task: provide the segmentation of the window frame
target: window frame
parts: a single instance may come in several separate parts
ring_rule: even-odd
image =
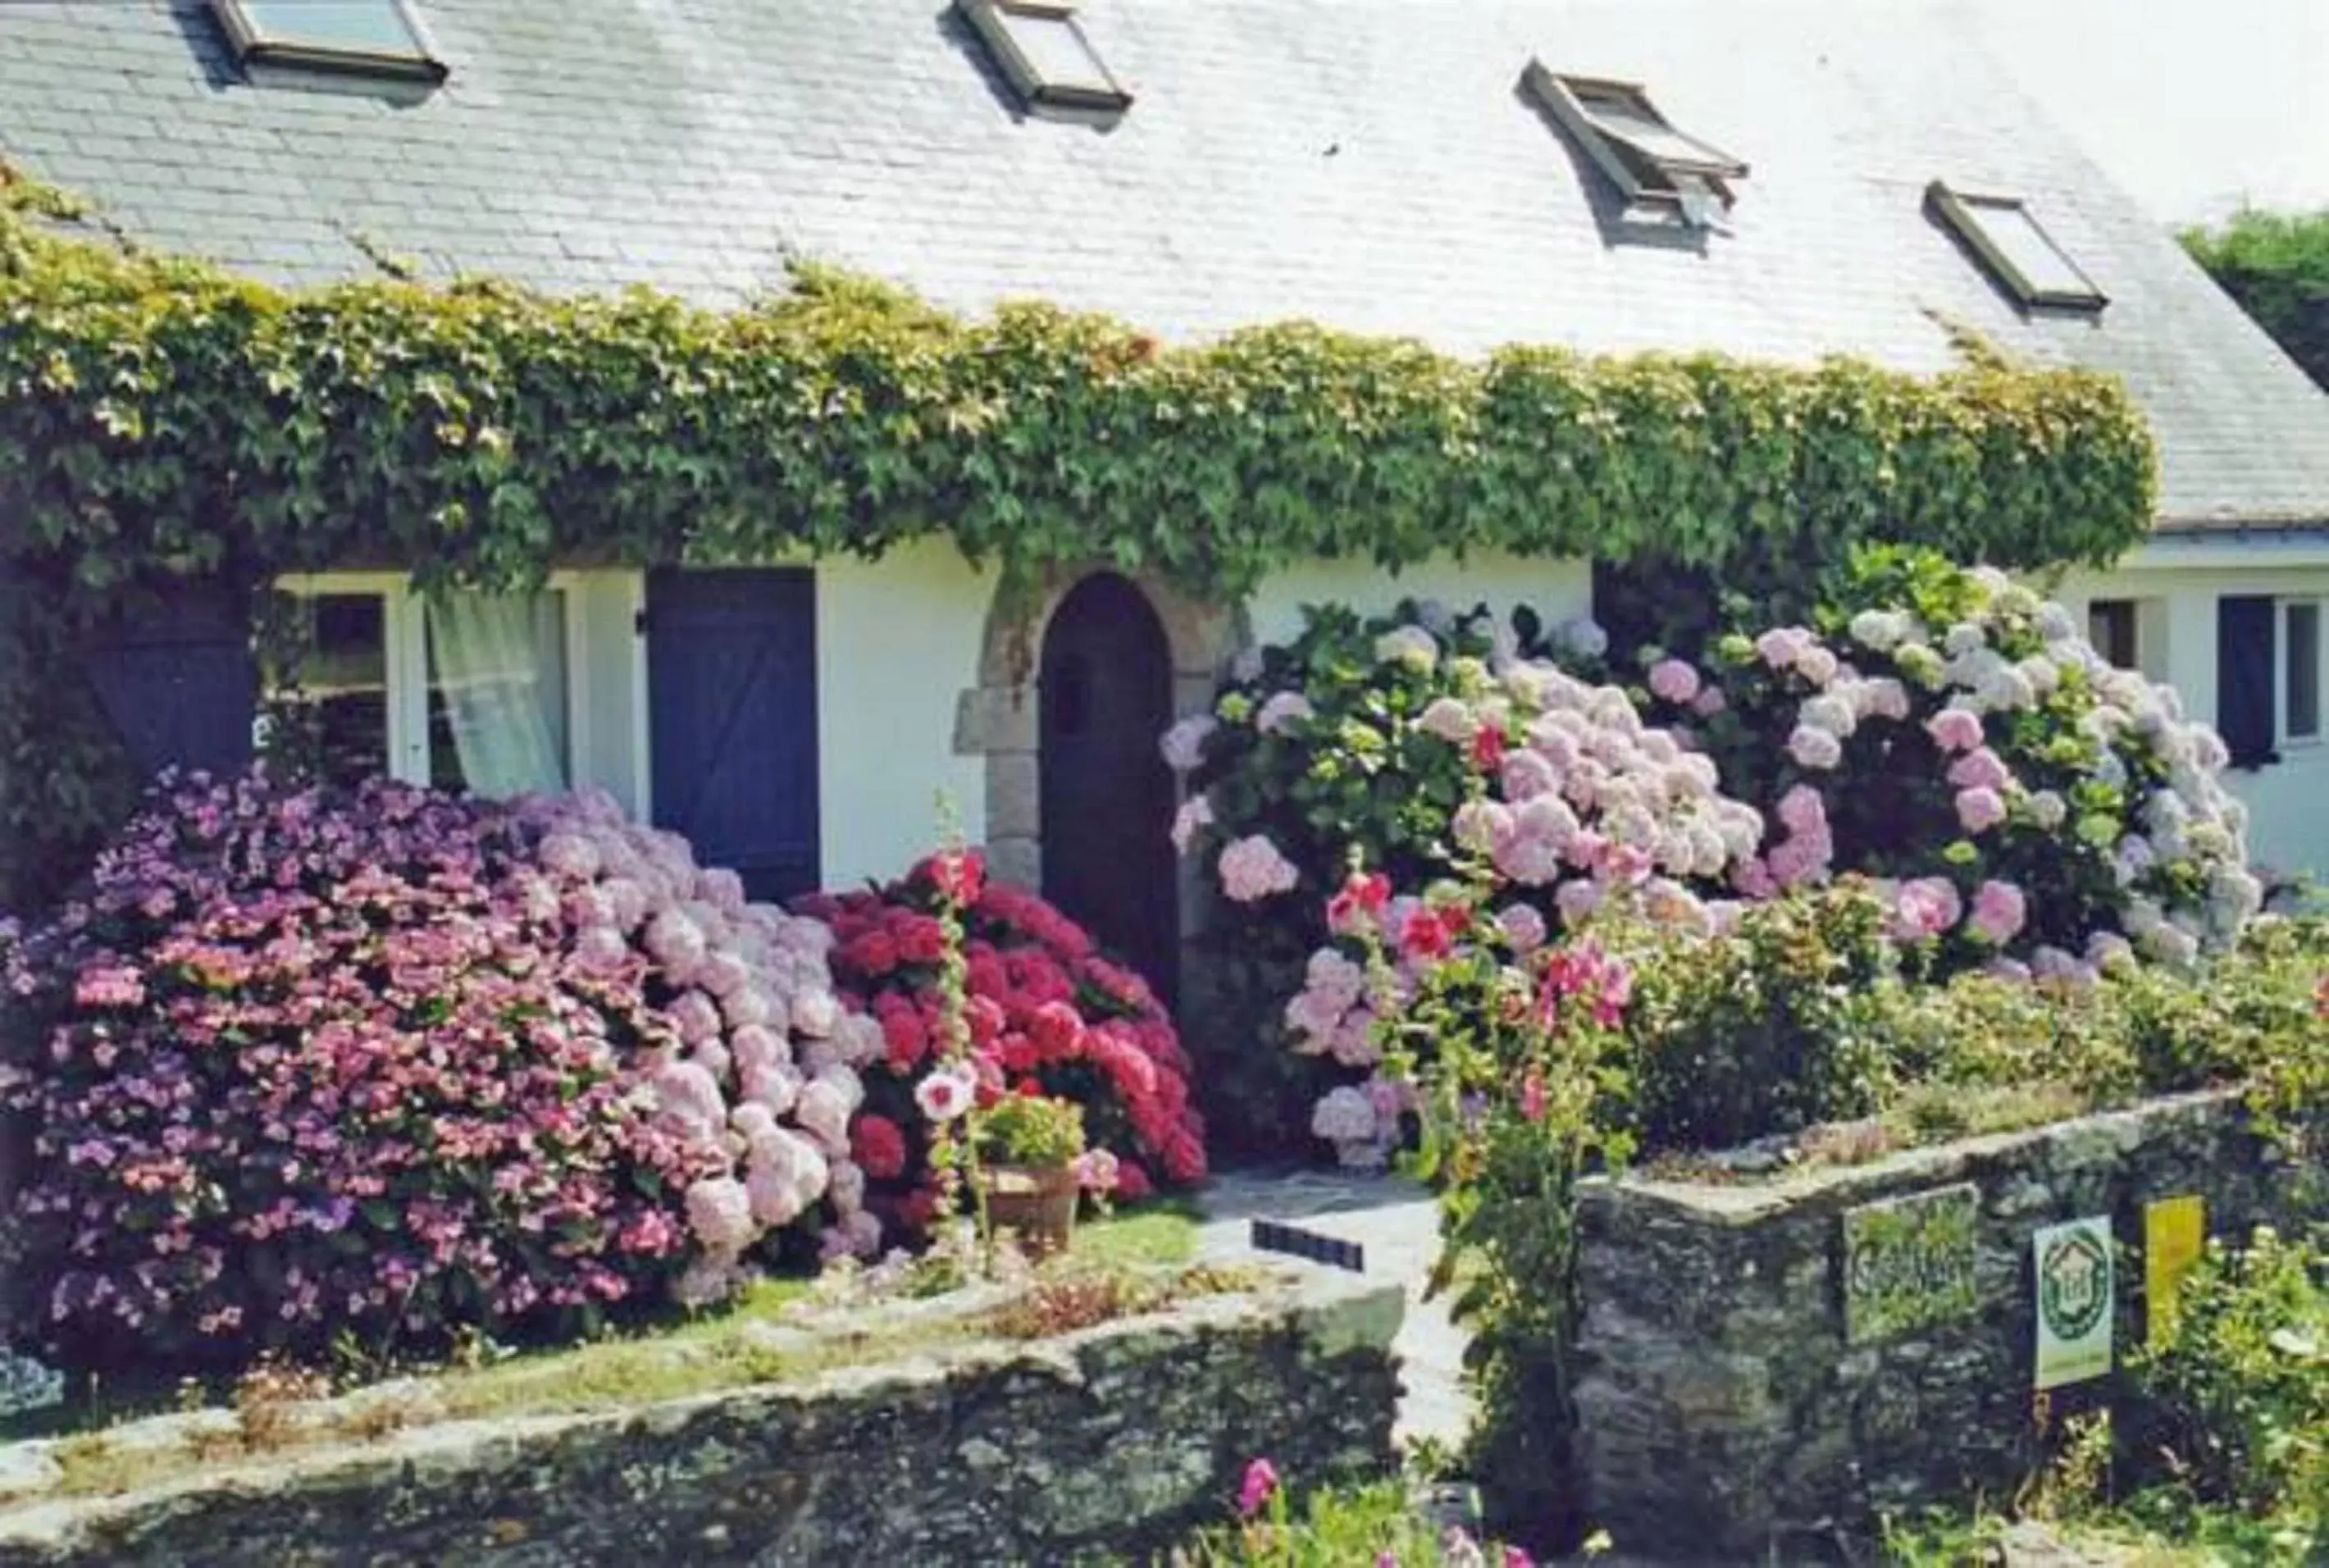
[[[2025,307],[2058,308],[2098,315],[2110,302],[2107,295],[2041,220],[2028,199],[1994,193],[1957,189],[1937,178],[1928,185],[1927,206],[1962,243],[1973,251],[1993,276]],[[1990,235],[1977,209],[2005,209],[2018,213],[2070,271],[2085,285],[2083,292],[2041,288],[2010,258]]]
[[[1023,100],[1028,105],[1119,113],[1130,108],[1135,99],[1083,29],[1072,0],[957,0],[957,9],[976,32]],[[1066,26],[1108,86],[1103,91],[1078,83],[1048,80],[1011,33],[1013,17]]]
[[[391,11],[414,43],[410,53],[331,46],[272,33],[259,24],[245,8],[244,0],[209,0],[211,10],[218,19],[242,65],[278,66],[355,75],[436,83],[446,80],[450,71],[438,54],[435,42],[409,0],[376,0]]]
[[[1555,71],[1538,59],[1530,61],[1523,82],[1617,187],[1628,204],[1666,207],[1689,217],[1689,197],[1694,189],[1711,192],[1727,210],[1736,203],[1730,183],[1748,178],[1750,165],[1699,136],[1678,127],[1654,103],[1644,83]],[[1618,99],[1633,113],[1707,155],[1702,159],[1677,159],[1656,153],[1624,130],[1606,123],[1587,100],[1589,97]]]
[[[275,591],[297,599],[367,595],[382,600],[387,757],[382,760],[382,773],[401,783],[429,787],[432,770],[429,713],[430,685],[426,600],[401,572],[335,571],[287,576],[275,581]],[[566,768],[570,783],[580,779],[589,744],[590,707],[580,672],[587,666],[580,576],[573,571],[552,571],[537,591],[563,595],[560,652],[563,661]],[[259,694],[262,705],[273,693],[261,670]]]
[[[2274,727],[2277,749],[2301,750],[2323,746],[2329,718],[2323,711],[2329,671],[2329,638],[2324,638],[2324,606],[2329,606],[2329,598],[2299,595],[2276,599],[2274,628]],[[2311,610],[2314,621],[2314,702],[2313,728],[2301,733],[2292,728],[2291,706],[2294,695],[2289,679],[2295,642],[2290,633],[2291,611],[2301,609]]]

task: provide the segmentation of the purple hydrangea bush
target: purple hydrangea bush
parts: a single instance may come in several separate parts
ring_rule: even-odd
[[[534,1341],[569,1337],[683,1295],[716,1295],[757,1245],[832,1195],[854,1082],[840,1065],[820,930],[743,898],[732,876],[695,869],[683,845],[626,824],[606,800],[492,805],[374,779],[352,791],[287,785],[257,772],[226,782],[165,777],[99,861],[88,887],[43,924],[6,942],[0,1094],[34,1127],[32,1161],[10,1216],[33,1292],[32,1340],[65,1366],[153,1370],[236,1366],[269,1349],[311,1357],[344,1335],[375,1351],[423,1352],[466,1327]],[[795,1053],[799,1024],[824,1044]]]

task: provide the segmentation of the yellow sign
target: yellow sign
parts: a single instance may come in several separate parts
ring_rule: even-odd
[[[2145,1262],[2148,1344],[2155,1349],[2173,1337],[2176,1325],[2177,1294],[2181,1282],[2202,1255],[2205,1232],[2204,1198],[2194,1194],[2152,1201],[2145,1208]]]

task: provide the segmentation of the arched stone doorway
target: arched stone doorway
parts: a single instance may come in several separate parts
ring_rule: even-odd
[[[1101,946],[1128,960],[1169,1003],[1178,992],[1179,883],[1168,831],[1175,805],[1174,781],[1158,752],[1157,739],[1174,718],[1174,661],[1164,627],[1141,590],[1122,576],[1103,571],[1082,579],[1060,602],[1042,635],[1038,694],[1038,790],[1042,892],[1049,900],[1088,930]]]

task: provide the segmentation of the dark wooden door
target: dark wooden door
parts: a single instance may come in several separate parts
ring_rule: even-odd
[[[102,633],[89,656],[88,674],[101,705],[138,767],[149,775],[171,765],[223,775],[240,771],[250,760],[258,682],[247,625],[224,594],[187,588],[157,604],[127,615]]]
[[[690,838],[700,864],[736,869],[754,899],[778,900],[816,888],[819,874],[819,804],[814,579],[806,569],[661,572],[649,578],[647,623],[654,821]]]
[[[1133,965],[1168,1002],[1176,987],[1178,922],[1175,870],[1169,836],[1174,789],[1157,744],[1172,716],[1172,665],[1164,630],[1141,591],[1122,577],[1100,573],[1080,583],[1059,607],[1044,637],[1040,685],[1041,821],[1044,894],[1109,950]]]

